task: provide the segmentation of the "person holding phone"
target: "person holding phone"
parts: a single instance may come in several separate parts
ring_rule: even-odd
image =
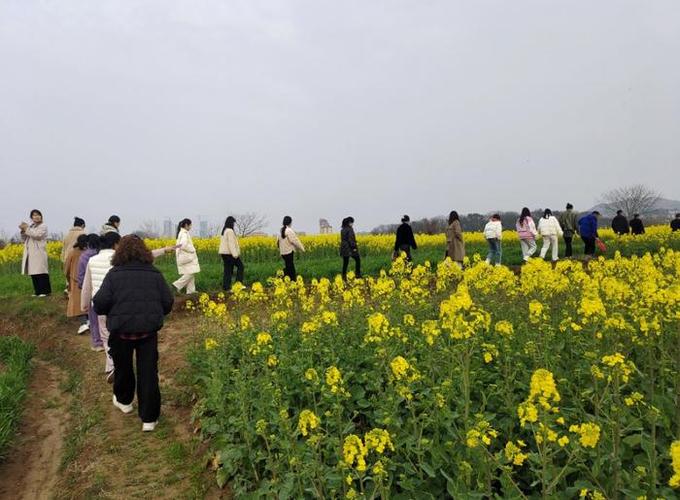
[[[182,276],[172,284],[180,294],[182,289],[186,289],[186,294],[192,294],[196,292],[195,279],[195,275],[200,272],[200,266],[196,250],[193,244],[190,232],[192,225],[192,221],[186,217],[178,224],[176,245],[175,248],[178,272]]]
[[[22,274],[31,276],[34,290],[34,296],[41,297],[45,297],[51,294],[51,285],[49,276],[47,246],[48,227],[44,224],[42,213],[36,209],[30,211],[31,225],[23,221],[19,226],[21,237],[24,241],[24,245],[22,259]]]

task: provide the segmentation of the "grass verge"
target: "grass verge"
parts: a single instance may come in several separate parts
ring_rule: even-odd
[[[0,337],[0,460],[4,459],[4,454],[13,438],[22,413],[22,407],[31,371],[31,360],[35,347],[15,336],[8,337]]]

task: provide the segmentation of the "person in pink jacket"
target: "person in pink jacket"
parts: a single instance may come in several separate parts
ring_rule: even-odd
[[[536,240],[537,230],[530,211],[526,206],[521,210],[521,214],[516,223],[516,228],[520,242],[523,259],[526,263],[537,250]]]

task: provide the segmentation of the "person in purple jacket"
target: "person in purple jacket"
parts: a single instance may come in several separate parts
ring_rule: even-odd
[[[85,275],[88,263],[91,257],[98,254],[100,245],[100,239],[99,235],[92,233],[87,236],[87,247],[81,255],[78,264],[77,286],[82,290]],[[103,342],[100,335],[97,315],[91,306],[88,310],[88,321],[90,329],[91,341],[91,350],[100,352],[104,350]]]

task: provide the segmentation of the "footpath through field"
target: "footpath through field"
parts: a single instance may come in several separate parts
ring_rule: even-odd
[[[205,470],[205,451],[191,428],[192,389],[183,381],[186,350],[192,338],[191,320],[180,313],[171,315],[159,338],[160,378],[163,401],[161,419],[155,433],[143,433],[136,412],[124,416],[111,402],[111,386],[106,383],[103,371],[103,354],[90,351],[89,335],[74,336],[76,325],[63,318],[64,298],[55,296],[44,300],[27,297],[6,300],[0,307],[0,335],[19,335],[37,346],[37,352],[23,416],[16,439],[4,463],[0,463],[0,499],[100,498],[224,498],[229,493],[213,487],[213,476]]]

